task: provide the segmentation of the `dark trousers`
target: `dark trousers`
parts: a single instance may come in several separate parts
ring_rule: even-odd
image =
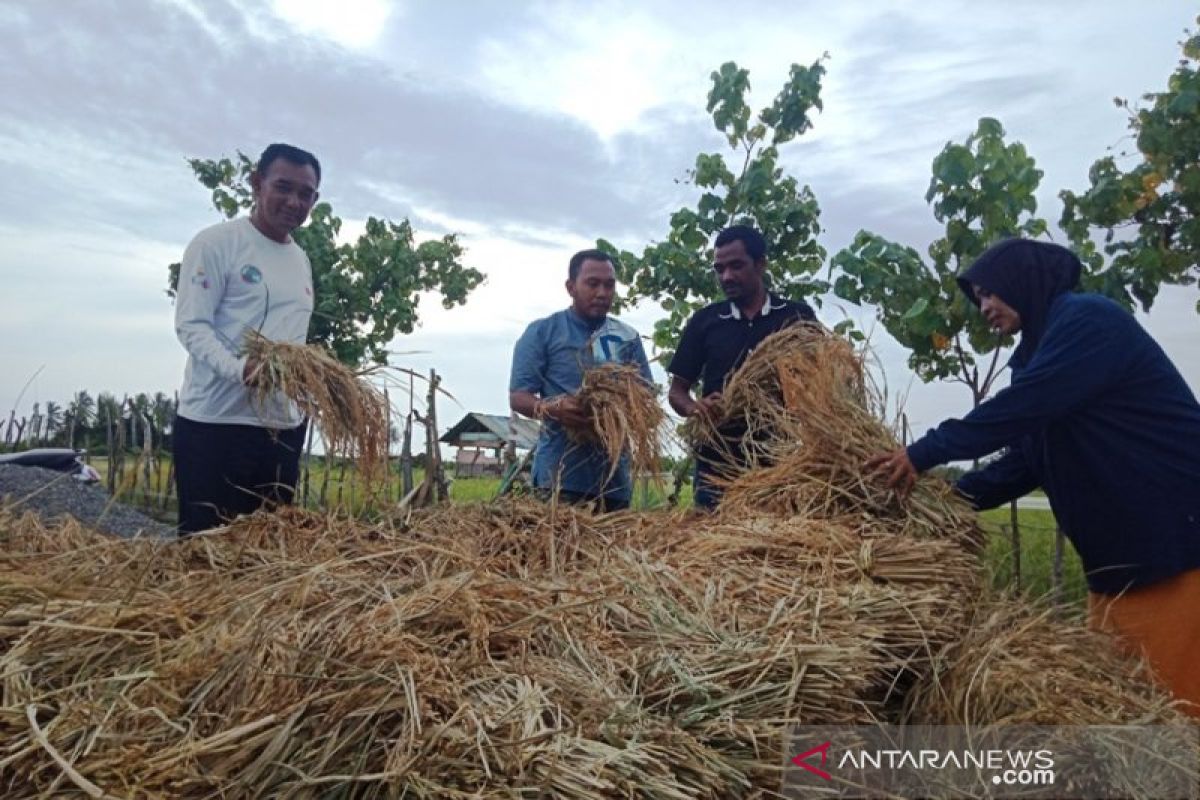
[[[629,499],[595,495],[565,490],[560,490],[556,493],[550,488],[539,488],[536,492],[537,497],[544,502],[549,502],[556,497],[559,502],[575,506],[594,505],[594,510],[598,513],[604,513],[628,509],[630,505]]]
[[[239,515],[292,502],[299,475],[299,459],[304,444],[306,425],[277,431],[249,425],[201,423],[176,416],[173,429],[173,447],[176,483],[179,505],[179,533],[184,535],[217,527]]]
[[[708,511],[714,511],[719,503],[724,491],[711,482],[713,472],[711,466],[704,464],[698,460],[693,472],[693,503],[696,508]]]

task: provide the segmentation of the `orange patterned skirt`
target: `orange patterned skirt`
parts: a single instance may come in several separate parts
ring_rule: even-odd
[[[1089,594],[1089,623],[1093,628],[1115,634],[1134,652],[1143,652],[1159,680],[1178,698],[1193,704],[1183,709],[1194,716],[1200,717],[1200,569],[1194,569],[1157,583],[1116,596],[1093,593]]]

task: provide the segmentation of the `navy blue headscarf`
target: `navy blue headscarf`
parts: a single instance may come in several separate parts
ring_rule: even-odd
[[[976,308],[981,305],[972,288],[977,285],[997,296],[1018,313],[1021,319],[1021,339],[1015,354],[1020,363],[1028,363],[1045,331],[1049,307],[1055,298],[1074,289],[1079,281],[1083,265],[1070,250],[1059,245],[1017,238],[1012,238],[993,245],[956,278],[960,287]]]

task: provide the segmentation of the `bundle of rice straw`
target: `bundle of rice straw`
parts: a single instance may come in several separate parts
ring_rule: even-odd
[[[321,429],[329,454],[355,456],[365,477],[377,476],[387,463],[389,440],[387,404],[384,395],[359,373],[344,365],[320,347],[269,340],[256,331],[248,331],[244,343],[245,353],[256,366],[250,378],[254,401],[261,407],[280,393],[296,403],[302,413]]]
[[[569,429],[568,433],[578,440],[596,443],[602,448],[611,467],[608,479],[614,474],[624,453],[628,453],[633,475],[659,472],[667,429],[667,417],[653,388],[643,379],[637,366],[630,364],[604,364],[585,371],[581,388],[576,396],[589,422],[589,427],[581,430]]]
[[[940,479],[922,476],[910,497],[903,501],[862,470],[868,457],[900,447],[897,438],[881,419],[883,408],[867,379],[862,357],[849,342],[812,323],[787,327],[764,340],[729,379],[722,397],[723,419],[713,426],[693,417],[685,432],[693,443],[727,453],[730,464],[716,480],[726,489],[720,507],[736,514],[753,510],[804,516],[868,515],[876,523],[886,523],[907,534],[929,537],[962,536],[967,547],[979,548],[983,536],[969,507]],[[732,427],[738,433],[734,442],[721,432]]]
[[[1054,753],[1055,787],[1068,796],[1096,796],[1096,781],[1105,780],[1110,797],[1174,797],[1180,785],[1200,787],[1200,731],[1153,678],[1149,665],[1137,656],[1126,654],[1108,634],[1089,630],[1080,623],[1057,618],[1055,609],[1035,607],[1029,598],[1000,595],[981,599],[962,637],[944,647],[908,696],[905,721],[915,725],[966,725],[978,735],[992,731],[1007,731],[1006,746],[1013,747],[1015,733],[1028,737],[1029,749],[1045,749]],[[1111,729],[1123,725],[1155,726],[1151,734],[1143,728],[1125,731]],[[1127,763],[1132,749],[1138,763]]]
[[[986,597],[976,606],[963,636],[939,653],[934,666],[909,698],[911,721],[918,724],[1013,725],[1094,725],[1136,722],[1143,719],[1182,720],[1184,715],[1173,708],[1168,694],[1157,687],[1147,664],[1139,658],[1125,656],[1109,634],[1088,629],[1080,622],[1060,619],[1053,608],[1039,608],[1027,597]]]

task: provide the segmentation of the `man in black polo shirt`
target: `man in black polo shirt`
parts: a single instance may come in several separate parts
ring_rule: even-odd
[[[669,392],[669,401],[673,409],[684,417],[713,415],[728,376],[741,365],[750,351],[769,335],[800,320],[816,320],[813,310],[804,302],[787,300],[769,293],[764,284],[766,265],[766,242],[760,233],[751,226],[737,225],[721,231],[715,241],[714,269],[727,300],[707,306],[695,313],[685,326],[678,348],[668,367],[672,380]],[[708,479],[737,454],[737,442],[746,431],[725,425],[720,430],[723,439],[732,444],[732,454],[702,446],[697,453],[693,496],[696,507],[712,510],[720,500],[720,491]],[[699,399],[694,399],[690,391],[698,379],[703,383]]]

